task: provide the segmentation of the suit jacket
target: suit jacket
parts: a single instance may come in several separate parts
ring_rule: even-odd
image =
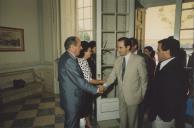
[[[187,66],[192,68],[188,71],[189,78],[189,82],[192,84],[190,85],[194,87],[194,51],[189,58],[188,63],[188,65]],[[192,88],[192,87],[191,86],[191,88]]]
[[[194,51],[189,58],[188,63],[188,65],[186,66],[194,68]]]
[[[186,99],[186,94],[187,88],[186,84],[185,71],[181,64],[179,60],[175,58],[168,63],[160,70],[159,71],[159,66],[157,66],[155,76],[153,81],[153,85],[151,87],[151,92],[150,90],[151,98],[151,103],[150,101],[151,107],[151,111],[150,116],[151,120],[155,120],[155,119],[157,115],[164,121],[170,121],[174,118],[176,118],[179,112],[182,111],[183,107],[182,109],[184,103]]]
[[[144,57],[138,56],[140,55],[131,54],[128,61],[127,65],[125,69],[125,72],[123,80],[122,79],[122,65],[123,57],[118,57],[115,62],[113,69],[107,80],[106,85],[109,85],[113,83],[116,79],[118,80],[119,92],[120,93],[122,93],[124,97],[127,104],[128,105],[136,105],[140,103],[143,100],[147,86],[147,72],[145,62],[143,58]]]
[[[83,102],[85,98],[85,93],[88,92],[94,94],[98,93],[97,92],[97,88],[88,83],[84,78],[83,74],[79,65],[75,57],[72,56],[69,52],[65,52],[60,58],[58,66],[58,74],[60,93],[60,102],[63,109],[67,112],[67,111],[70,113],[78,113],[78,114],[82,111],[84,106]]]

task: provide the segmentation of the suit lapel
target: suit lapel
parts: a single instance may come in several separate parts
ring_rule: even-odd
[[[133,61],[134,57],[134,55],[132,53],[129,57],[126,68],[126,71],[128,71],[128,67],[129,69]]]
[[[155,76],[157,76],[160,70],[160,68],[161,62],[159,62],[156,68],[155,72]]]
[[[84,78],[84,75],[78,62],[77,58],[72,55],[68,52],[67,52],[71,59],[75,62],[77,67],[78,67],[78,69],[82,77],[83,76]]]
[[[164,71],[168,69],[169,67],[170,69],[172,65],[173,67],[175,60],[176,62],[176,58],[173,59],[163,67],[160,71]]]
[[[128,73],[129,69],[130,68],[134,58],[134,55],[132,54],[130,55],[126,67],[125,67],[125,74],[124,74],[123,82],[125,78],[129,72]],[[121,68],[120,68],[122,70],[122,66],[121,66]],[[123,74],[121,73],[121,74]],[[121,64],[122,65],[122,64]]]
[[[119,74],[119,76],[122,80],[122,65],[123,57],[120,57],[120,59],[118,65],[119,63],[118,67],[119,66],[118,70]]]

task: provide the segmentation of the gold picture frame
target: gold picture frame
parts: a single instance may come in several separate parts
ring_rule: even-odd
[[[11,51],[24,51],[24,29],[18,28],[2,27],[0,25],[0,52]]]

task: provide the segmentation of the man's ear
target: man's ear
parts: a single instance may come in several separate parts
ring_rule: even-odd
[[[137,45],[134,45],[135,48],[137,48]]]
[[[171,56],[170,54],[170,50],[166,50],[165,53],[166,55]]]
[[[128,50],[132,50],[131,49],[130,45],[127,46]]]
[[[69,49],[72,51],[73,49],[74,51],[74,45],[71,45]]]
[[[170,54],[170,50],[169,49],[164,52],[166,52]]]

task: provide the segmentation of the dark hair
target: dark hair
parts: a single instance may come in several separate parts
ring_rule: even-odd
[[[129,38],[130,41],[132,45],[132,47],[136,45],[137,45],[137,50],[138,48],[138,43],[137,39],[133,38]]]
[[[65,50],[68,50],[69,49],[71,45],[76,45],[77,42],[76,41],[77,37],[75,36],[71,36],[66,39],[64,44]]]
[[[86,51],[87,53],[87,50],[91,47],[89,43],[86,41],[81,41],[82,50],[80,51],[80,55],[77,57],[82,58],[83,58],[85,53]]]
[[[192,45],[192,48],[194,48],[194,42]]]
[[[143,48],[146,49],[150,52],[151,59],[152,58],[154,58],[155,54],[155,52],[151,46],[147,46]]]
[[[95,46],[96,48],[96,41],[90,41],[89,43],[92,50]]]
[[[161,43],[161,48],[164,52],[165,51],[169,50],[170,51],[170,55],[174,57],[176,57],[178,54],[180,49],[180,45],[179,41],[175,39],[171,36],[171,37],[166,38],[159,41],[158,42],[160,45]]]
[[[150,58],[155,58],[155,51],[153,50],[150,55],[152,57]]]
[[[148,49],[149,52],[152,52],[153,50],[154,49],[150,46],[146,46],[145,48],[144,46],[144,49]]]
[[[118,41],[123,41],[124,43],[124,45],[125,47],[130,46],[131,49],[131,43],[129,42],[129,38],[125,37],[122,37],[117,40]]]

